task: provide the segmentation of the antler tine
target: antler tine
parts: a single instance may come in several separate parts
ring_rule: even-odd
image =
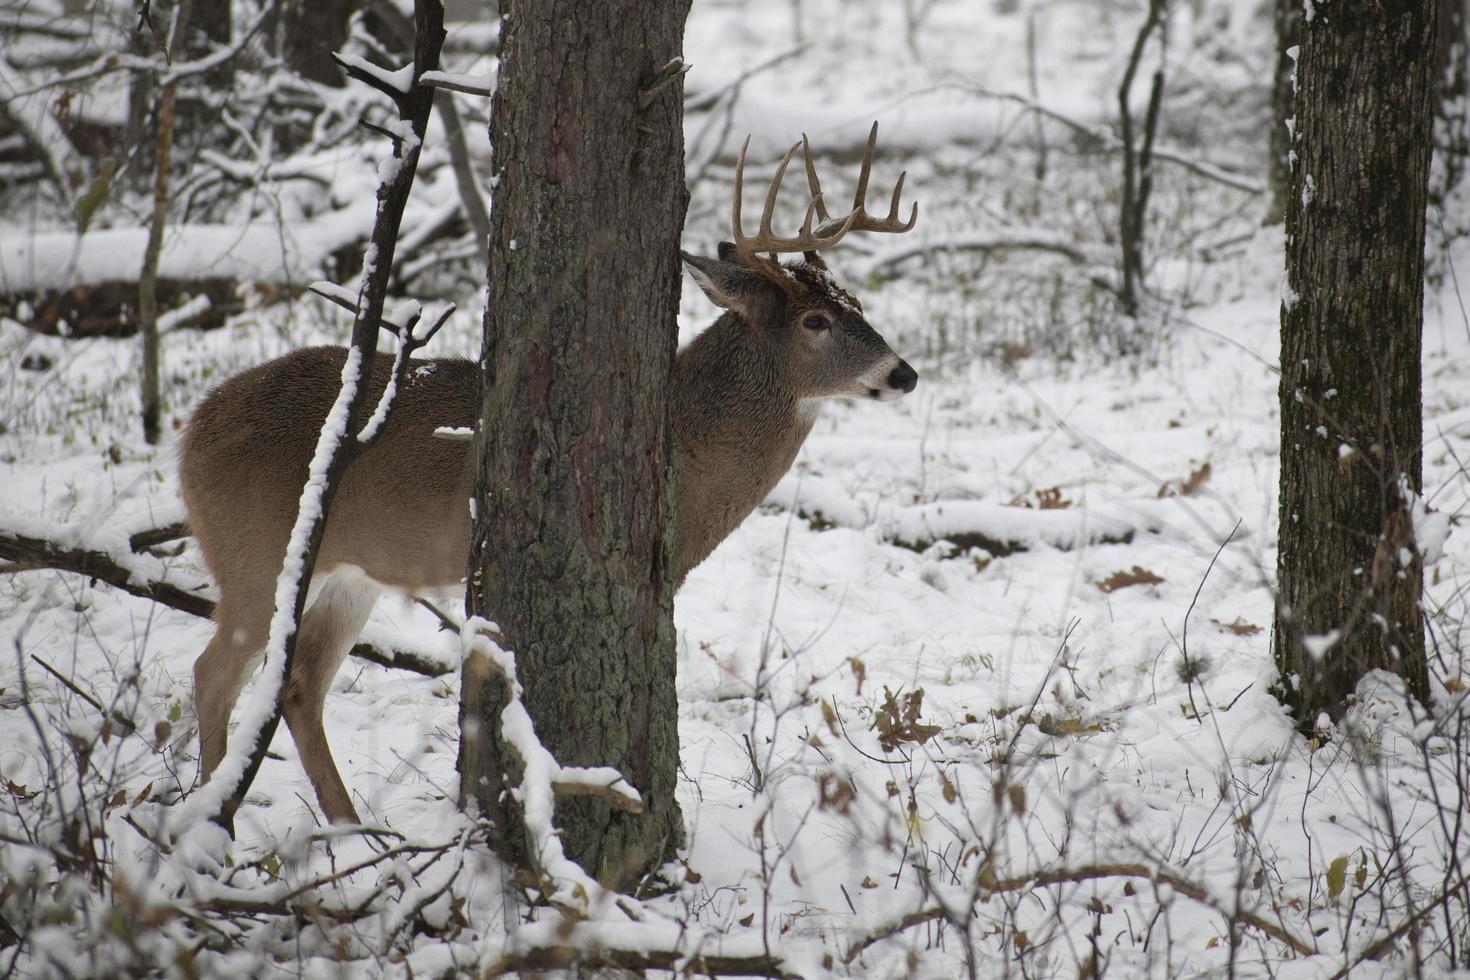
[[[825,225],[831,218],[826,210],[819,181],[811,153],[807,135],[803,133],[802,144],[805,167],[810,193],[818,216]]]
[[[764,268],[775,263],[774,254],[817,251],[832,247],[852,231],[902,232],[910,230],[917,220],[917,204],[906,224],[899,217],[902,189],[907,174],[901,174],[894,189],[886,219],[875,219],[865,211],[865,199],[876,149],[877,127],[875,122],[869,135],[860,171],[853,207],[849,213],[833,220],[827,210],[807,135],[787,150],[779,162],[765,197],[758,232],[753,236],[747,236],[742,226],[743,178],[750,140],[747,135],[736,162],[732,211],[732,231],[737,251],[754,267]],[[798,147],[802,150],[804,167],[811,196],[799,232],[791,237],[778,236],[772,229],[774,214],[785,175]],[[773,253],[770,259],[760,257],[761,252]],[[814,231],[813,224],[818,218],[822,222]]]
[[[796,150],[800,144],[793,144],[780,161],[773,179],[769,188],[763,210],[758,236],[761,240],[773,243],[777,242],[777,238],[773,232],[771,224],[780,188],[786,171]]]
[[[878,122],[874,121],[870,132],[861,165],[853,206],[855,211],[862,211],[865,207],[867,187],[871,172],[871,168],[875,152],[878,128]]]
[[[747,135],[737,159],[734,177],[734,186],[732,210],[732,229],[735,243],[738,247],[742,247],[745,240],[742,224],[743,172],[751,136]]]
[[[815,215],[820,212],[824,222],[827,220],[820,192],[818,192],[812,198],[806,211],[799,235],[803,238],[811,238],[812,222]]]
[[[913,228],[917,219],[918,203],[914,202],[909,222],[900,224],[899,213],[901,194],[906,176],[906,171],[900,173],[893,192],[888,217],[884,220],[883,225],[892,227],[884,229],[896,232],[905,232]]]

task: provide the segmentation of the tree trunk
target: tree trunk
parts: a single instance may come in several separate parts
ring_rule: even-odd
[[[162,436],[161,341],[157,324],[157,273],[167,216],[169,183],[175,123],[176,85],[168,82],[162,89],[156,120],[156,145],[153,204],[139,285],[139,328],[142,338],[142,360],[140,384],[141,417],[145,441],[152,446],[158,444]],[[171,58],[181,46],[188,29],[193,0],[180,0],[175,10],[169,41]]]
[[[288,0],[282,6],[281,40],[283,57],[287,64],[304,78],[326,86],[342,87],[347,79],[331,55],[342,48],[347,38],[350,18],[357,5],[356,0]]]
[[[491,128],[498,178],[491,215],[489,297],[484,326],[484,390],[468,609],[498,623],[517,658],[526,706],[544,743],[562,764],[614,766],[644,795],[644,814],[630,817],[589,798],[566,801],[557,808],[565,852],[607,885],[628,888],[682,842],[682,822],[674,797],[678,745],[673,636],[672,447],[665,404],[673,366],[680,275],[677,249],[688,198],[683,179],[682,86],[677,73],[650,89],[661,68],[679,55],[689,0],[612,4],[547,0],[511,6],[502,37],[502,60]],[[466,676],[461,715],[461,798],[495,820],[507,859],[524,864],[524,824],[505,788],[517,784],[516,757],[501,740],[499,683],[473,684]]]
[[[1435,133],[1435,159],[1430,197],[1443,211],[1448,211],[1451,196],[1463,178],[1470,159],[1470,52],[1470,39],[1467,35],[1466,0],[1441,0],[1437,43],[1438,61]],[[1461,226],[1445,229],[1452,238],[1464,234],[1464,216],[1454,216]],[[1450,214],[1444,214],[1447,224],[1452,220]]]
[[[1321,711],[1337,718],[1361,675],[1375,667],[1403,675],[1410,692],[1423,700],[1428,690],[1420,600],[1422,572],[1399,484],[1418,492],[1421,486],[1421,351],[1425,218],[1433,106],[1436,16],[1433,2],[1382,0],[1363,4],[1319,4],[1303,24],[1296,102],[1295,159],[1286,206],[1286,282],[1282,307],[1279,589],[1274,641],[1282,694],[1301,726],[1310,727]]]
[[[1262,223],[1268,225],[1282,222],[1286,211],[1286,200],[1290,179],[1291,128],[1295,111],[1295,59],[1288,53],[1299,46],[1301,38],[1302,0],[1273,0],[1276,63],[1273,81],[1267,172],[1268,204]]]

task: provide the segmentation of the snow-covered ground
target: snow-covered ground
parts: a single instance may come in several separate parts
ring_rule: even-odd
[[[1097,269],[1047,254],[931,251],[886,268],[881,244],[833,251],[829,261],[863,299],[871,322],[920,372],[918,390],[895,404],[829,402],[794,468],[760,510],[691,575],[676,601],[683,810],[690,837],[683,886],[647,903],[643,927],[608,909],[603,939],[635,944],[664,921],[710,930],[707,951],[778,952],[804,976],[1075,976],[1091,961],[1117,975],[1329,977],[1451,885],[1470,854],[1462,819],[1464,646],[1470,538],[1458,532],[1426,575],[1439,727],[1423,724],[1391,677],[1373,676],[1335,738],[1308,743],[1274,698],[1270,635],[1275,549],[1280,228],[1256,229],[1261,198],[1178,175],[1159,189],[1156,299],[1129,354],[1115,353],[1129,326],[1099,330],[1071,284]],[[768,162],[805,129],[816,145],[857,142],[874,116],[883,122],[878,192],[902,165],[921,208],[920,243],[1041,231],[1105,261],[1117,157],[1056,152],[1049,176],[1034,177],[1033,117],[974,90],[1027,94],[1027,16],[1038,36],[1038,98],[1088,125],[1106,123],[1139,10],[1131,4],[750,2],[696,2],[687,39],[691,92],[717,91],[763,60],[805,44],[780,66],[746,79],[733,108],[689,117],[691,174],[715,156],[716,134],[754,132],[753,153]],[[154,848],[140,834],[195,781],[190,668],[210,635],[210,623],[67,573],[35,571],[0,576],[0,771],[12,800],[0,809],[0,880],[52,873],[40,852],[13,843],[42,809],[76,805],[76,787],[45,791],[48,771],[75,764],[69,737],[93,741],[87,779],[121,791],[94,808],[99,848],[129,876],[149,875]],[[135,414],[136,342],[46,338],[0,321],[0,526],[25,530],[62,522],[97,543],[178,518],[175,445],[144,446]],[[350,661],[335,681],[325,714],[336,760],[365,820],[427,844],[452,841],[464,825],[455,808],[458,672],[432,677]],[[302,924],[281,973],[336,976],[335,949],[361,957],[362,974],[417,975],[493,963],[518,915],[556,916],[505,908],[500,874],[473,860],[452,886],[466,920],[452,941],[412,940],[381,922],[329,940]],[[314,797],[283,726],[237,822],[231,897],[264,893],[371,857],[370,839],[303,844],[317,825]],[[1260,122],[1269,25],[1249,4],[1181,4],[1170,29],[1177,102],[1165,103],[1168,142],[1181,145],[1224,104],[1257,101],[1229,136]],[[1470,329],[1451,273],[1425,303],[1424,488],[1430,505],[1459,523],[1470,499]],[[237,370],[306,343],[345,340],[348,319],[322,302],[237,315],[226,331],[168,333],[164,358],[174,433],[205,388]],[[77,897],[22,968],[37,975],[95,972],[110,960],[100,906]],[[383,598],[373,616],[372,637],[458,661],[457,639],[405,599]],[[726,231],[728,145],[696,185],[685,247],[706,252]],[[1463,903],[1413,920],[1435,974],[1469,941]],[[263,972],[286,941],[196,962],[207,975]],[[450,320],[431,352],[473,354],[480,315],[469,309]],[[1416,969],[1407,930],[1389,955],[1356,965],[1352,976],[1398,976]],[[1252,174],[1262,148],[1203,142],[1193,155]],[[345,902],[410,866],[405,858],[336,883]],[[680,332],[685,341],[716,315],[690,282]],[[204,583],[199,557],[187,548],[160,566],[176,582]],[[127,734],[73,688],[132,719]],[[1445,268],[1467,275],[1470,249],[1458,248]],[[830,163],[831,195],[853,178]]]

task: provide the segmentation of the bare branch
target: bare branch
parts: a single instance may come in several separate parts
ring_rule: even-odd
[[[119,562],[113,552],[0,530],[0,557],[11,563],[0,567],[0,574],[47,569],[82,575],[132,594],[202,618],[213,616],[214,602],[193,588],[150,575],[142,566]],[[453,665],[413,651],[385,648],[363,642],[352,647],[351,656],[384,667],[402,669],[427,676],[442,676],[455,669]],[[186,527],[180,523],[134,533],[129,540],[136,552],[189,535]]]
[[[129,593],[205,618],[212,615],[214,605],[211,600],[184,587],[150,575],[142,565],[129,562],[121,555],[80,545],[63,544],[57,541],[0,529],[0,556],[13,564],[0,571],[13,572],[41,569],[55,569],[74,573],[105,582]]]
[[[1118,878],[1145,878],[1155,883],[1168,885],[1176,891],[1217,911],[1231,920],[1251,927],[1290,947],[1302,956],[1314,956],[1319,952],[1315,945],[1294,935],[1280,925],[1249,911],[1229,908],[1199,885],[1172,872],[1150,868],[1141,864],[1120,863],[1089,865],[1038,872],[1032,875],[981,881],[982,895],[1010,892],[1021,892],[1052,885]],[[944,908],[931,907],[908,914],[895,922],[869,933],[849,948],[845,962],[850,964],[869,947],[915,926],[947,917]]]
[[[480,76],[433,71],[424,73],[420,79],[421,83],[433,88],[488,98],[495,92],[495,76]]]

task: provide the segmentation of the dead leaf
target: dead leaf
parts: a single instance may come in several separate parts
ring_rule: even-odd
[[[1063,497],[1059,485],[1054,487],[1039,489],[1035,492],[1038,508],[1042,510],[1065,509],[1071,507],[1072,501]]]
[[[1138,585],[1151,585],[1163,583],[1165,579],[1138,565],[1134,565],[1131,570],[1119,570],[1096,584],[1098,588],[1106,593],[1111,593],[1120,589]]]
[[[820,703],[824,721],[834,738],[841,736],[838,727],[836,711],[827,700],[823,699]]]
[[[899,697],[884,686],[884,701],[875,713],[872,729],[878,733],[879,744],[884,752],[893,752],[901,743],[924,743],[942,730],[939,726],[919,722],[924,694],[922,687]]]
[[[819,775],[819,809],[830,809],[845,816],[849,811],[851,803],[857,796],[857,789],[849,777],[826,770]]]
[[[1205,461],[1185,478],[1181,480],[1166,482],[1159,490],[1157,496],[1161,498],[1179,495],[1188,496],[1195,494],[1212,476],[1212,467],[1210,461]]]
[[[1224,630],[1238,636],[1252,636],[1262,632],[1262,627],[1249,623],[1237,616],[1233,622],[1229,623],[1222,622],[1211,617],[1211,621]]]
[[[1055,717],[1047,713],[1036,719],[1036,727],[1044,734],[1056,737],[1062,737],[1103,732],[1107,730],[1106,726],[1099,722],[1089,722],[1081,717]]]
[[[1047,488],[1039,488],[1033,492],[1034,502],[1024,494],[1016,496],[1009,501],[1008,506],[1042,510],[1065,509],[1069,508],[1073,502],[1064,497],[1059,485]]]

